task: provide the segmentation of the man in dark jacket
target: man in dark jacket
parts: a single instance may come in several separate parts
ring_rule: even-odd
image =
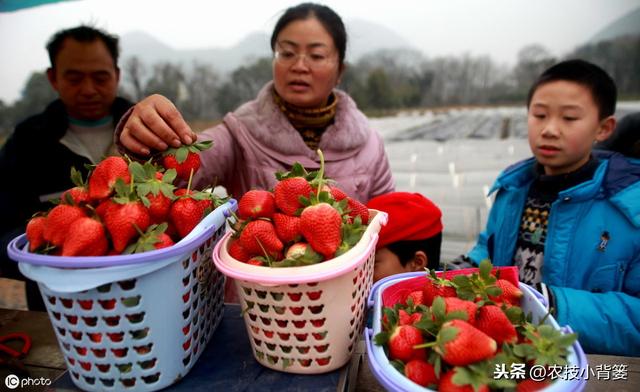
[[[41,113],[28,118],[16,126],[15,130],[0,151],[0,251],[0,276],[17,279],[24,279],[17,268],[17,264],[8,258],[6,248],[11,239],[24,232],[26,223],[34,213],[52,208],[51,200],[59,197],[62,192],[74,186],[70,179],[71,168],[76,167],[86,179],[87,170],[85,166],[97,163],[104,157],[115,154],[112,135],[115,125],[132,104],[124,99],[116,97],[119,79],[118,56],[118,38],[100,30],[85,25],[55,33],[47,45],[51,66],[47,71],[48,80],[60,97]],[[27,280],[27,301],[30,309],[45,310],[36,283]]]

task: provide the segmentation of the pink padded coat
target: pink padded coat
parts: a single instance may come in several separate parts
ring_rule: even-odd
[[[256,99],[244,104],[235,111],[226,115],[221,124],[204,131],[199,135],[199,140],[214,140],[212,148],[201,153],[202,166],[195,178],[195,189],[200,189],[217,180],[217,185],[223,185],[231,196],[238,198],[247,191],[253,189],[272,189],[276,182],[275,171],[289,171],[293,163],[299,162],[308,170],[318,170],[319,159],[315,151],[308,148],[300,135],[273,101],[272,94],[273,82],[262,87]],[[319,147],[324,152],[326,176],[336,181],[338,186],[351,196],[364,203],[371,198],[394,190],[394,183],[389,164],[380,135],[370,127],[367,119],[348,95],[340,90],[334,90],[339,99],[334,122],[323,133]]]

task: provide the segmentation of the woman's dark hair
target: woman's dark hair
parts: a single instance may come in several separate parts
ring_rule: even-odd
[[[76,41],[86,43],[90,43],[96,40],[100,40],[104,43],[112,58],[115,66],[117,68],[119,54],[118,41],[117,36],[112,35],[102,30],[84,25],[59,31],[53,36],[51,38],[46,46],[51,64],[51,68],[55,68],[55,58],[62,48],[63,43],[65,39],[70,38]]]
[[[314,17],[319,21],[331,36],[338,51],[339,57],[339,65],[343,65],[346,53],[347,37],[346,30],[343,22],[339,15],[334,12],[331,8],[323,5],[312,3],[302,3],[295,6],[288,8],[279,19],[276,24],[273,31],[270,42],[272,50],[275,50],[276,41],[279,34],[289,23],[299,20],[303,20]]]
[[[409,261],[413,259],[416,252],[421,251],[425,252],[429,269],[439,269],[442,237],[442,232],[441,232],[433,236],[423,240],[414,240],[398,241],[385,246],[398,257],[402,266],[406,266]]]
[[[536,90],[541,86],[547,83],[557,81],[567,81],[579,84],[587,88],[590,92],[594,101],[598,108],[599,119],[601,120],[614,114],[616,107],[617,89],[615,83],[609,74],[603,69],[596,65],[580,59],[573,59],[560,62],[552,66],[543,72],[533,84],[529,91],[527,99],[527,108],[529,108],[532,98]]]

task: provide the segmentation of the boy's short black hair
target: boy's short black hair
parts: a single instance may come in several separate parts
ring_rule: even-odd
[[[51,65],[51,68],[55,68],[55,58],[62,48],[62,45],[65,39],[71,38],[79,42],[88,43],[92,42],[98,39],[103,41],[112,58],[114,63],[114,67],[118,67],[119,48],[118,45],[118,37],[96,28],[84,25],[76,27],[62,30],[54,34],[49,41],[46,46]]]
[[[407,263],[413,259],[416,252],[420,251],[424,251],[427,256],[428,262],[427,268],[431,269],[435,269],[439,268],[442,237],[442,232],[423,240],[414,240],[398,241],[389,244],[385,246],[398,257],[402,266],[406,266]]]
[[[592,97],[598,108],[599,112],[599,119],[601,120],[614,114],[616,109],[617,89],[614,81],[608,73],[598,66],[589,62],[579,59],[573,59],[560,62],[552,66],[543,72],[533,84],[529,91],[527,99],[527,108],[529,108],[533,95],[538,88],[547,83],[555,81],[570,81],[582,85],[590,90]]]

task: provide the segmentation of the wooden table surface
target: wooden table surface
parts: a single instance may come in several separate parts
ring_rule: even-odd
[[[28,311],[0,309],[0,336],[13,332],[23,331],[31,336],[33,344],[29,353],[22,361],[29,372],[31,378],[43,377],[53,381],[67,369],[61,353],[47,313]],[[608,391],[633,392],[640,391],[640,358],[599,355],[588,355],[589,368],[595,370],[600,365],[628,365],[627,380],[620,380],[612,381],[591,377],[587,383],[585,391],[592,392]],[[357,382],[348,389],[352,390],[366,392],[384,391],[371,372],[368,365],[368,361],[363,341],[356,350],[356,356],[361,357],[361,363],[357,372]],[[11,371],[5,368],[0,368],[0,385],[4,386],[4,379]],[[31,388],[21,390],[42,390],[46,388]]]

